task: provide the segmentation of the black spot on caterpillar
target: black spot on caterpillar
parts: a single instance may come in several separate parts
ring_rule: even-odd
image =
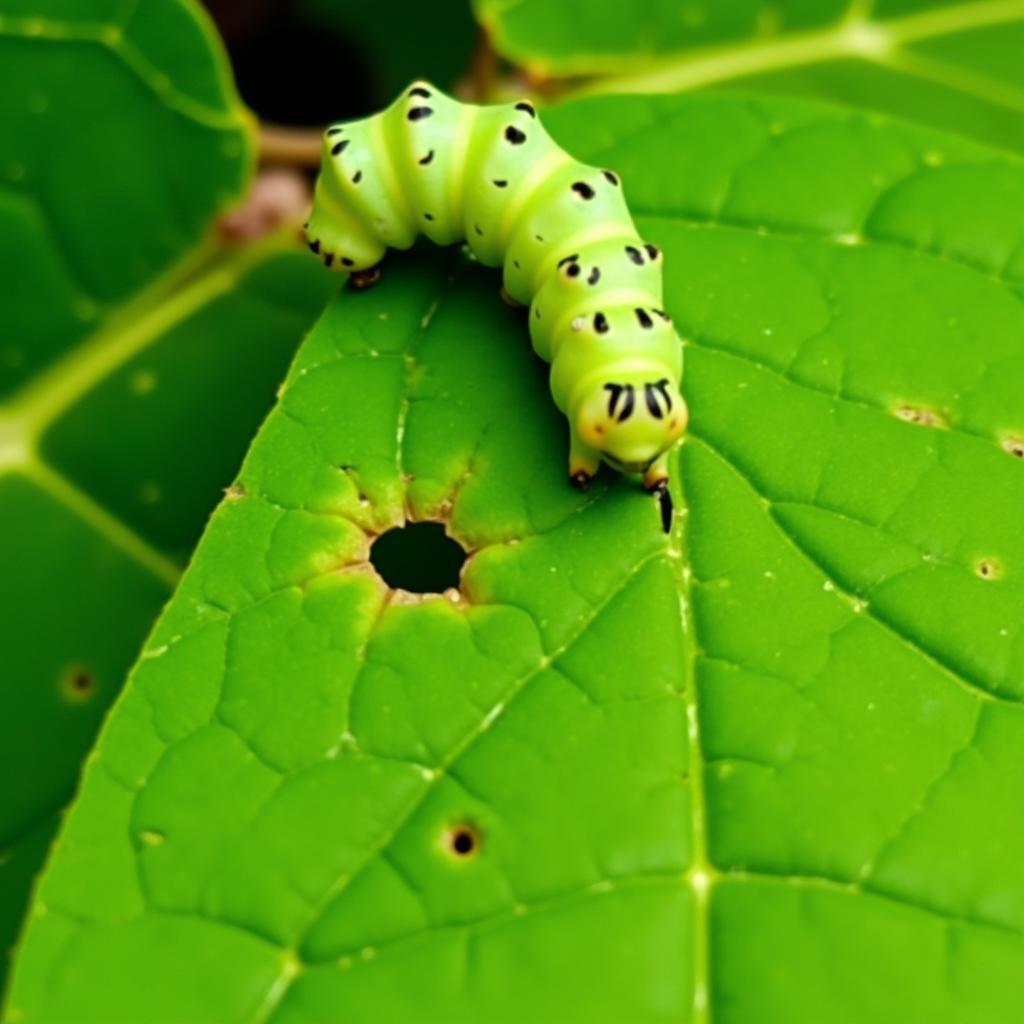
[[[387,248],[407,249],[424,229],[442,246],[465,240],[479,263],[504,267],[504,289],[509,299],[532,305],[528,328],[537,354],[552,364],[552,397],[569,421],[569,476],[578,486],[587,484],[603,460],[618,471],[641,474],[646,488],[658,492],[665,528],[672,520],[667,488],[669,452],[687,425],[686,407],[679,392],[683,348],[663,304],[660,249],[640,239],[626,205],[618,174],[586,165],[567,157],[550,160],[558,151],[530,102],[521,101],[466,118],[466,108],[427,83],[415,82],[386,110],[372,118],[327,127],[329,155],[356,154],[359,169],[325,158],[306,232],[309,247],[329,267],[352,271],[354,284],[365,287],[375,279]],[[396,173],[375,174],[372,159],[383,147]],[[444,158],[431,174],[400,173],[414,160],[421,168],[433,164],[438,153]],[[535,180],[528,172],[540,165],[551,165],[550,177]],[[351,188],[365,177],[373,187]],[[459,186],[447,188],[442,175]]]
[[[669,388],[669,382],[667,378],[662,378],[653,385],[657,389],[664,399],[666,412],[671,411],[673,406],[672,400]]]
[[[659,419],[664,415],[655,397],[654,386],[649,383],[644,383],[645,402],[652,416]]]
[[[635,400],[635,390],[632,384],[621,385],[614,383],[607,383],[604,388],[610,392],[607,410],[608,416],[614,418],[619,397],[624,393],[626,397],[622,409],[617,418],[619,423],[629,419],[634,410]]]

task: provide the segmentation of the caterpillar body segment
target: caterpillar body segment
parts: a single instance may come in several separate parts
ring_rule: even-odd
[[[638,235],[616,173],[576,161],[550,138],[529,102],[477,107],[455,101],[420,80],[407,88],[389,108],[371,117],[329,127],[323,135],[323,162],[306,231],[308,246],[332,270],[352,273],[354,285],[371,283],[387,248],[408,249],[420,234],[443,246],[464,240],[480,263],[503,269],[503,298],[529,307],[529,334],[536,354],[550,364],[551,396],[570,423],[569,475],[573,482],[585,487],[603,460],[619,472],[642,474],[646,488],[661,492],[666,530],[672,516],[665,512],[668,452],[687,426],[687,409],[681,395],[682,345],[663,304],[661,251]]]

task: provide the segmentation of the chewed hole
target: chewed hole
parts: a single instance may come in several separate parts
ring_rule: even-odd
[[[463,859],[473,857],[480,849],[480,837],[476,829],[468,823],[459,823],[447,829],[444,839],[445,849],[454,856]]]
[[[466,559],[466,551],[446,533],[444,524],[436,522],[418,522],[389,530],[376,539],[371,547],[370,558],[372,564],[388,586],[414,593],[440,593],[459,586],[461,569]]]
[[[66,672],[62,678],[61,687],[66,697],[73,701],[83,702],[91,698],[96,688],[95,676],[87,669],[81,666],[75,666]]]
[[[998,562],[990,558],[986,558],[977,563],[976,567],[976,571],[979,576],[984,579],[991,580],[998,579],[1002,574],[1002,567]]]

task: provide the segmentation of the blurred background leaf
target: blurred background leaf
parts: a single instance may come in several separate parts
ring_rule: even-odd
[[[0,591],[4,660],[0,705],[0,944],[6,949],[15,935],[28,890],[96,730],[224,485],[229,481],[301,337],[334,286],[296,250],[295,231],[284,231],[253,245],[223,245],[209,233],[214,216],[240,197],[253,169],[253,121],[235,96],[228,65],[206,18],[189,2],[5,0],[0,17],[0,532]]]
[[[594,5],[583,0],[472,0],[499,53],[529,69],[535,77],[604,76],[582,85],[585,92],[669,92],[713,87],[802,96],[852,104],[911,119],[1021,153],[1024,144],[1024,0],[851,0],[779,0],[770,4],[759,0],[652,0],[640,10],[633,4]]]

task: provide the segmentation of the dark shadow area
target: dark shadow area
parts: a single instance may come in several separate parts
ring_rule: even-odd
[[[362,115],[373,108],[376,98],[372,95],[371,56],[356,38],[348,38],[304,16],[303,5],[284,0],[204,0],[227,46],[236,82],[243,100],[262,120],[281,124],[309,126]]]

